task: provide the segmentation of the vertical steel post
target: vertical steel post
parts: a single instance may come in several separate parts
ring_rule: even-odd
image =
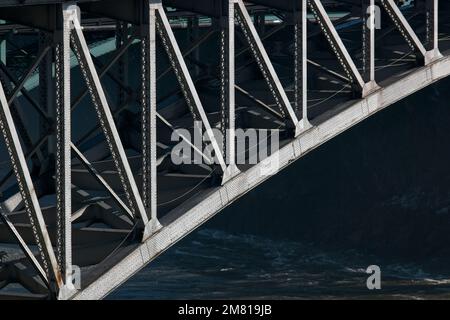
[[[365,82],[370,81],[371,77],[370,61],[371,37],[370,39],[371,33],[371,28],[370,30],[371,22],[371,14],[370,10],[371,0],[361,0],[362,29],[362,71],[361,73]]]
[[[375,5],[375,0],[362,0],[361,2],[363,22],[362,29],[362,63],[363,63],[361,75],[365,83],[363,97],[379,88],[375,79],[375,37],[377,16],[376,18],[377,8]]]
[[[142,112],[142,142],[143,164],[142,176],[143,186],[143,200],[144,206],[150,218],[149,225],[149,232],[153,234],[161,228],[157,215],[157,167],[156,163],[157,159],[156,104],[156,15],[157,5],[151,0],[146,3],[146,12],[147,21],[144,23],[142,39],[142,100],[141,104]]]
[[[376,13],[375,0],[370,0],[369,13],[369,53],[368,51],[369,57],[369,78],[367,82],[375,82],[375,40],[376,22],[377,16],[376,18]]]
[[[231,179],[240,172],[236,165],[235,109],[235,45],[234,41],[235,37],[235,21],[234,16],[235,4],[233,0],[225,0],[222,2],[221,31],[220,65],[221,85],[221,93],[222,133],[224,141],[224,156],[226,160],[227,166],[224,182]]]
[[[439,52],[438,25],[438,15],[439,11],[438,6],[439,0],[426,0],[426,42],[425,46],[427,51],[441,56]]]
[[[304,130],[311,127],[308,117],[307,104],[307,2],[302,0],[299,5],[296,1],[294,16],[294,28],[295,30],[294,34],[295,40],[294,38],[295,74],[294,80],[296,109],[298,116],[300,113],[300,109],[302,115],[301,126]]]
[[[72,229],[71,220],[72,214],[71,193],[71,105],[70,52],[70,37],[72,26],[73,15],[77,15],[76,7],[69,5],[62,5],[58,14],[58,27],[55,33],[55,107],[56,141],[55,167],[56,173],[56,203],[57,225],[57,256],[64,282],[64,286],[60,291],[60,297],[64,297],[71,290],[73,290],[72,277]]]

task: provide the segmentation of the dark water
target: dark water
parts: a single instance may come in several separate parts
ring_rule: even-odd
[[[433,269],[439,261],[429,264],[428,271],[418,264],[400,264],[369,255],[365,255],[355,250],[328,251],[316,248],[312,245],[289,241],[277,241],[255,236],[236,236],[221,231],[206,229],[198,232],[164,255],[137,275],[108,298],[115,299],[294,299],[391,298],[395,299],[450,298],[450,273],[442,274]],[[376,292],[366,289],[366,267],[377,262],[382,267],[382,289]]]
[[[112,294],[109,298],[146,299],[270,298],[335,299],[358,298],[389,299],[450,299],[450,119],[450,81],[446,80],[391,107],[336,138],[300,160],[232,205],[206,225],[167,252]],[[381,268],[382,290],[370,291],[366,288],[366,267],[376,264]]]

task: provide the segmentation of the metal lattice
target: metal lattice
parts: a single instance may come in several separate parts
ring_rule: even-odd
[[[194,100],[189,92],[188,87],[183,77],[183,73],[176,61],[176,58],[169,43],[169,39],[168,39],[160,20],[159,13],[155,16],[157,17],[156,22],[156,29],[161,39],[161,41],[172,67],[172,68],[180,86],[180,89],[185,99],[187,105],[192,116],[195,122],[199,118],[194,106],[195,104]]]
[[[72,47],[76,57],[79,62],[80,69],[84,78],[89,92],[100,123],[102,129],[105,134],[105,138],[108,146],[120,180],[123,187],[130,210],[134,216],[135,214],[135,208],[129,188],[128,188],[125,176],[119,161],[119,157],[111,140],[108,127],[105,122],[99,103],[99,98],[88,74],[88,71],[83,59],[79,50],[78,44],[72,33],[71,38]]]
[[[337,48],[332,39],[331,36],[328,31],[323,22],[321,17],[318,13],[314,4],[312,1],[308,1],[308,5],[310,8],[322,32],[330,46],[339,63],[342,67],[347,77],[350,80],[351,84],[354,80],[354,78],[352,74],[346,64],[343,57]]]
[[[269,90],[275,101],[275,103],[279,109],[281,114],[284,119],[286,119],[285,109],[281,101],[282,100],[279,95],[275,89],[269,76],[268,70],[266,68],[260,56],[253,39],[250,34],[247,25],[243,22],[245,18],[240,14],[242,13],[238,10],[235,11],[235,16],[237,23],[241,28],[243,34],[245,38],[254,57],[255,61],[259,68],[268,86]]]

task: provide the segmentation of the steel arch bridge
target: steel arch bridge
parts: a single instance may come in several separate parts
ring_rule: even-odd
[[[393,0],[254,0],[250,1],[236,0],[0,0],[0,128],[2,133],[0,179],[0,298],[67,299],[101,299],[182,238],[270,176],[264,173],[268,165],[277,162],[273,175],[302,156],[379,111],[450,74],[450,3],[436,0],[397,1]],[[265,160],[252,165],[241,165],[235,161],[240,152],[236,146],[236,130],[250,128],[280,130],[281,146]],[[174,164],[169,157],[176,145],[170,138],[175,132],[204,162],[196,164]],[[215,161],[180,132],[191,133],[199,119],[203,124]],[[216,133],[227,130],[225,141],[219,141]],[[81,288],[74,285],[75,277],[81,278]]]

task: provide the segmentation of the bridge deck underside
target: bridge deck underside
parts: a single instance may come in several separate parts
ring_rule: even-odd
[[[160,254],[228,205],[269,177],[261,174],[264,164],[238,164],[241,174],[220,187],[219,167],[206,164],[173,164],[170,155],[177,142],[171,139],[174,128],[182,128],[194,135],[193,117],[178,86],[177,81],[162,45],[157,43],[157,105],[159,117],[157,123],[157,199],[158,217],[164,228],[141,244],[142,234],[138,224],[131,220],[101,183],[76,157],[72,158],[72,226],[73,264],[81,267],[82,289],[73,297],[90,299],[103,297]],[[450,9],[444,4],[439,13],[439,45],[443,58],[424,67],[418,60],[418,52],[412,50],[387,16],[382,16],[381,29],[376,31],[375,62],[376,80],[381,89],[361,99],[348,79],[312,14],[308,14],[308,117],[313,127],[294,138],[287,122],[281,115],[240,29],[236,27],[236,129],[280,129],[281,149],[270,156],[280,158],[280,166],[275,173],[310,151],[378,111],[450,74]],[[221,127],[220,105],[219,34],[216,18],[207,16],[205,12],[196,12],[194,1],[165,1],[172,27],[212,127]],[[142,161],[140,99],[140,44],[135,40],[128,48],[126,57],[101,77],[137,185],[142,186]],[[32,103],[42,96],[38,69],[25,84],[12,108],[16,108],[31,136],[31,145],[24,149],[25,154],[30,153],[28,163],[51,240],[55,245],[58,230],[56,218],[54,165],[51,156],[52,132]],[[127,201],[120,178],[88,96],[81,94],[86,90],[78,63],[72,57],[72,100],[81,102],[72,112],[72,141],[123,202]],[[255,1],[245,5],[255,19],[256,28],[289,100],[295,105],[294,56],[294,28],[289,19],[289,13],[283,6],[291,1],[277,1],[278,5],[270,5],[271,1]],[[0,297],[49,298],[48,291],[5,223],[0,223]],[[0,79],[6,92],[12,92],[39,53],[35,26],[23,25],[23,21],[9,20],[0,13],[0,19],[7,20],[0,28],[0,40],[6,44],[6,58],[0,71]],[[32,228],[15,180],[5,147],[2,141],[0,149],[5,156],[0,159],[0,187],[3,210],[36,257],[40,259]],[[117,36],[117,20],[99,13],[95,6],[79,1],[83,10],[82,23],[97,69],[101,70],[114,55]],[[363,71],[361,36],[362,23],[357,1],[322,1],[337,31],[359,71]],[[426,39],[425,14],[413,6],[404,6],[402,12],[420,39]],[[25,4],[51,5],[65,1],[36,1]],[[19,1],[0,1],[0,7],[19,5]],[[20,132],[22,143],[25,144],[24,133]],[[301,111],[296,114],[302,119]],[[199,27],[192,27],[198,21]]]

